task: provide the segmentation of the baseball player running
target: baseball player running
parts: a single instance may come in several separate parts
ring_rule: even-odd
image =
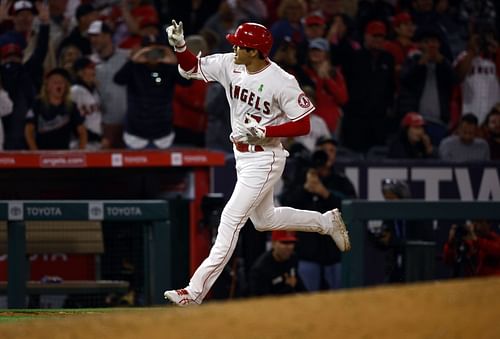
[[[258,231],[288,230],[317,233],[330,235],[341,251],[349,251],[350,243],[348,233],[338,210],[334,209],[323,214],[315,211],[301,210],[285,207],[275,207],[273,201],[273,187],[282,175],[288,153],[280,142],[280,137],[291,137],[308,134],[310,129],[309,115],[315,108],[300,88],[295,78],[283,70],[267,57],[273,42],[272,35],[266,27],[255,23],[245,23],[240,25],[233,34],[225,36],[234,47],[234,53],[216,54],[203,57],[196,56],[186,49],[182,22],[177,23],[174,19],[167,29],[169,43],[174,47],[179,63],[179,73],[187,79],[201,79],[207,82],[216,81],[223,85],[230,107],[232,132],[230,136],[233,146],[236,162],[237,180],[232,196],[223,210],[217,236],[209,255],[196,270],[187,287],[182,289],[165,291],[164,297],[180,307],[201,303],[229,260],[235,248],[240,231],[249,217]]]

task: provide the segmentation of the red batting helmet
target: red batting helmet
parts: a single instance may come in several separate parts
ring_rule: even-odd
[[[232,45],[241,47],[245,47],[249,48],[256,49],[262,53],[266,56],[268,55],[273,43],[272,33],[264,26],[256,23],[242,23],[236,30],[234,34],[227,34],[226,38]]]

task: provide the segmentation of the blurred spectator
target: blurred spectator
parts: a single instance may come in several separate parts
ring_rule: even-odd
[[[323,38],[314,38],[309,44],[307,63],[304,67],[306,74],[313,80],[316,91],[316,107],[315,114],[322,118],[326,123],[332,135],[336,134],[342,114],[341,106],[347,102],[348,98],[347,90],[344,78],[340,69],[331,65],[329,58],[329,44],[327,40]]]
[[[325,38],[326,28],[326,23],[325,19],[321,16],[317,14],[310,14],[304,18],[303,23],[305,38],[302,43],[298,47],[298,58],[301,63],[305,63],[307,61],[307,57],[309,46],[310,41],[317,38]],[[291,38],[287,38],[291,41]]]
[[[278,295],[290,294],[304,291],[305,289],[300,277],[297,274],[297,257],[294,250],[297,239],[294,232],[288,231],[272,231],[272,249],[262,254],[251,267],[249,275],[249,294],[253,296]]]
[[[110,15],[110,20],[114,23],[115,41],[122,48],[131,48],[130,45],[122,46],[123,42],[131,37],[146,36],[142,31],[144,27],[151,25],[157,26],[160,22],[158,13],[155,7],[146,1],[140,0],[118,0],[116,5],[113,6]],[[141,40],[139,38],[139,45]],[[131,44],[130,40],[128,44]]]
[[[173,103],[173,122],[175,133],[175,144],[180,145],[201,147],[205,147],[205,133],[207,129],[207,121],[208,117],[205,105],[207,87],[207,83],[201,80],[192,80],[188,86],[175,85],[175,89]],[[186,36],[185,42],[188,49],[196,56],[199,52],[203,57],[208,51],[206,41],[199,35]]]
[[[500,102],[490,111],[483,124],[484,139],[489,143],[491,160],[500,160]]]
[[[421,115],[415,112],[408,112],[402,120],[400,130],[393,140],[389,144],[388,158],[413,159],[422,159],[434,157],[434,148],[430,138],[426,133],[424,129],[425,121]]]
[[[440,27],[443,29],[448,40],[452,55],[452,60],[457,57],[460,52],[465,49],[468,31],[468,26],[461,20],[459,15],[456,1],[451,0],[435,0],[435,9]]]
[[[270,54],[273,58],[277,48],[285,37],[289,37],[294,44],[298,46],[305,40],[305,35],[301,19],[306,13],[306,4],[304,0],[282,0],[278,8],[278,14],[279,20],[274,23],[270,28],[274,41]]]
[[[362,28],[366,26],[369,22],[375,20],[383,22],[386,24],[389,23],[391,17],[393,17],[395,12],[395,3],[390,1],[382,0],[363,0],[358,2],[358,7],[355,20],[358,26],[359,31],[362,32]]]
[[[88,140],[86,147],[89,150],[97,150],[103,148],[108,148],[109,144],[102,136],[102,122],[101,99],[96,89],[96,76],[95,65],[88,57],[84,57],[77,60],[74,64],[74,71],[76,75],[76,83],[71,88],[71,98],[76,105],[80,113],[84,118],[84,124],[87,130]]]
[[[12,31],[22,36],[23,57],[22,62],[28,66],[32,78],[37,90],[41,87],[44,71],[44,61],[46,66],[52,69],[55,65],[55,53],[50,49],[49,38],[49,27],[50,19],[48,6],[40,2],[36,2],[36,10],[32,3],[28,1],[23,0],[14,2],[12,6],[12,17],[14,26]],[[38,17],[39,21],[38,32],[34,31],[34,20],[38,9]]]
[[[332,137],[330,131],[324,120],[319,116],[316,113],[317,110],[314,110],[310,116],[310,132],[306,135],[295,137],[293,140],[294,143],[298,143],[302,145],[306,148],[308,152],[313,152],[318,140]],[[303,91],[309,98],[314,106],[316,107],[316,91],[314,87],[306,86],[302,86]]]
[[[123,139],[127,147],[134,149],[154,148],[165,149],[172,145],[175,135],[172,122],[172,106],[175,83],[190,84],[187,80],[181,77],[177,69],[176,59],[171,49],[154,40],[136,52],[126,64],[115,74],[114,81],[118,84],[127,86],[127,111]]]
[[[305,71],[302,63],[300,63],[298,59],[298,55],[297,46],[292,42],[290,38],[285,38],[277,49],[273,58],[273,61],[283,68],[287,72],[291,74],[296,78],[298,82],[301,87],[306,86],[315,86],[313,81]],[[308,51],[308,46],[306,46],[305,50],[303,52],[306,56]]]
[[[2,88],[0,88],[0,151],[4,150],[3,149],[4,141],[4,130],[1,117],[2,118],[12,113],[13,108],[13,104],[7,92]]]
[[[55,68],[47,73],[39,98],[36,99],[31,110],[27,113],[25,131],[26,142],[30,150],[58,150],[69,149],[71,136],[74,131],[78,132],[79,149],[85,149],[87,142],[87,133],[84,123],[84,119],[71,99],[70,92],[70,79],[67,71],[60,68]]]
[[[387,128],[394,118],[391,111],[393,103],[395,87],[394,82],[394,58],[383,49],[386,33],[386,28],[383,22],[377,21],[371,21],[365,29],[365,44],[363,48],[352,53],[350,60],[341,66],[346,80],[349,96],[349,100],[344,109],[344,116],[342,124],[342,139],[345,146],[354,150],[365,152],[373,145],[384,145],[388,136],[392,131]]]
[[[230,6],[232,6],[236,16],[236,20],[239,22],[249,21],[253,22],[262,23],[266,20],[268,15],[267,8],[263,0],[230,0],[229,2]]]
[[[414,255],[410,259],[408,249],[413,245],[412,242],[419,241],[419,246],[424,245],[420,242],[426,241],[428,246],[433,249],[435,245],[433,241],[434,236],[431,226],[426,223],[397,219],[393,220],[384,220],[380,226],[370,228],[370,234],[375,243],[378,247],[386,252],[386,281],[392,283],[399,283],[408,281],[423,280],[428,279],[433,272],[429,272],[428,262],[426,257],[421,255]],[[400,180],[388,179],[384,179],[382,183],[382,192],[385,200],[390,201],[409,199],[413,198],[407,182]],[[407,263],[411,261],[411,268]]]
[[[494,105],[500,101],[500,88],[499,83],[500,65],[498,57],[499,53],[499,49],[494,30],[490,28],[482,30],[482,28],[473,32],[470,36],[467,49],[460,54],[456,60],[454,66],[459,78],[462,83],[462,113],[472,112],[476,115],[481,125],[484,121],[486,116]]]
[[[103,22],[98,20],[93,22],[89,28],[88,32],[94,53],[91,58],[96,64],[96,86],[101,98],[105,98],[101,103],[103,130],[103,137],[109,144],[109,148],[119,148],[123,147],[123,129],[127,108],[126,91],[126,87],[115,83],[113,79],[118,70],[122,68],[128,60],[128,53],[115,47],[112,40],[112,32],[109,26]]]
[[[418,29],[426,30],[431,29],[436,31],[440,38],[441,44],[441,54],[443,54],[445,58],[451,61],[452,59],[452,54],[449,45],[446,33],[443,29],[443,25],[439,21],[439,17],[435,9],[434,0],[412,0],[411,5],[412,3],[411,13],[413,21]]]
[[[330,137],[317,140],[316,150],[309,158],[294,157],[287,165],[287,169],[283,177],[284,185],[280,200],[283,205],[288,205],[295,208],[313,210],[321,212],[341,207],[341,200],[355,198],[356,194],[353,185],[345,175],[337,172],[334,166],[336,158],[337,141]],[[298,232],[298,240],[297,251],[299,259],[299,275],[302,279],[308,291],[320,290],[325,282],[329,289],[340,288],[341,274],[340,253],[332,240],[324,235],[302,232]]]
[[[69,44],[61,49],[59,57],[58,66],[67,70],[70,75],[73,83],[77,75],[74,74],[74,70],[73,66],[75,61],[81,57],[82,57],[82,53],[78,46],[71,44]]]
[[[463,225],[453,225],[450,229],[448,240],[444,246],[443,253],[444,261],[453,267],[453,277],[482,276],[500,275],[500,237],[496,232],[491,229],[491,222],[484,220],[478,220],[473,222],[468,222]]]
[[[344,14],[338,14],[333,17],[333,22],[329,29],[326,37],[331,45],[331,51],[330,55],[333,65],[340,65],[343,70],[351,62],[354,51],[358,50],[362,47],[358,42],[353,39],[354,22],[351,18]]]
[[[223,151],[229,153],[233,153],[233,144],[227,136],[231,134],[230,108],[226,97],[226,93],[223,87],[218,82],[208,83],[205,99],[205,109],[207,113],[207,130],[211,133],[206,133],[205,138],[206,148]],[[218,131],[215,133],[211,132]]]
[[[344,13],[346,8],[345,3],[352,3],[352,1],[334,0],[318,0],[318,5],[319,9],[317,13],[324,17],[328,25],[332,23],[333,19],[336,15]]]
[[[401,12],[393,17],[392,23],[394,31],[396,35],[395,39],[386,41],[384,45],[385,50],[389,52],[393,57],[395,61],[395,73],[396,79],[398,82],[400,72],[403,64],[410,52],[415,50],[416,46],[413,40],[415,29],[415,25],[414,25],[410,15],[406,12]]]
[[[61,43],[59,47],[59,51],[66,46],[70,44],[78,46],[82,52],[84,56],[89,56],[92,52],[91,44],[87,32],[91,23],[98,19],[99,15],[98,11],[89,3],[85,4],[81,3],[78,7],[76,11],[77,27],[75,27],[65,39]]]
[[[69,32],[71,22],[71,18],[66,15],[67,7],[69,0],[48,0],[48,4],[50,15],[50,39],[51,47],[53,51],[57,51],[59,46],[63,40]]]
[[[415,52],[406,60],[401,71],[401,89],[398,101],[398,110],[401,115],[407,112],[418,111],[424,118],[427,122],[432,121],[443,125],[443,129],[447,125],[450,119],[450,103],[452,91],[455,80],[455,75],[452,67],[449,61],[444,58],[439,49],[440,44],[439,35],[433,30],[420,31],[417,38],[419,43],[419,52]]]
[[[222,0],[213,0],[207,1],[193,0],[189,1],[167,0],[160,0],[165,6],[167,10],[166,16],[162,18],[178,18],[177,22],[182,21],[184,25],[184,35],[186,36],[194,34],[199,34],[200,31],[209,17],[216,12]]]
[[[41,64],[41,59],[36,58],[36,52],[26,64],[22,64],[24,38],[18,33],[14,32],[8,32],[0,36],[0,56],[1,60],[0,73],[4,88],[13,102],[14,106],[11,114],[2,118],[5,134],[4,149],[9,150],[18,150],[26,148],[24,133],[26,114],[31,107],[36,93],[35,86],[32,79],[32,64]]]
[[[233,47],[225,38],[228,33],[234,31],[240,23],[236,18],[236,14],[234,10],[234,6],[231,5],[231,0],[222,0],[216,13],[209,17],[203,26],[203,30],[208,30],[216,37],[215,46],[211,47],[211,52],[220,53],[232,51]]]
[[[306,39],[309,41],[316,38],[324,38],[326,33],[326,21],[321,15],[313,13],[314,14],[310,14],[304,18],[304,31]]]
[[[139,32],[136,34],[132,34],[120,42],[119,48],[129,50],[133,53],[142,47],[142,41],[145,37],[152,36],[158,36],[160,32],[159,29],[159,22],[154,21],[147,18],[140,22],[139,28]]]
[[[494,26],[497,19],[497,15],[495,6],[493,1],[489,0],[460,0],[459,15],[463,22],[469,23],[469,31],[471,31],[472,26],[479,24],[482,25]]]
[[[478,119],[474,114],[469,113],[462,116],[457,132],[457,135],[453,135],[443,139],[439,147],[439,155],[442,160],[461,162],[477,162],[490,160],[490,152],[488,144],[484,139],[477,137],[478,133]]]

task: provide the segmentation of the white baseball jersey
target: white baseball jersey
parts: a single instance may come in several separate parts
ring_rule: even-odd
[[[92,92],[84,86],[79,84],[76,84],[71,87],[71,96],[73,101],[77,106],[81,114],[81,115],[85,117],[85,125],[88,130],[98,135],[102,135],[102,115],[101,111],[100,98],[96,90]]]
[[[329,234],[336,222],[332,217],[332,210],[325,213],[295,209],[288,207],[275,207],[273,189],[283,173],[288,153],[280,144],[280,138],[265,138],[254,142],[264,146],[260,151],[241,151],[235,146],[235,153],[237,180],[233,194],[223,209],[216,239],[208,256],[194,273],[185,291],[195,303],[201,303],[215,281],[229,261],[236,246],[239,234],[247,219],[251,218],[254,226],[258,231],[291,230]],[[233,53],[213,55],[199,58],[197,71],[186,72],[179,67],[179,72],[185,77],[220,82],[225,89],[230,108],[232,131],[231,136],[234,141],[240,138],[238,124],[243,124],[247,113],[251,113],[262,126],[271,126],[299,120],[313,111],[314,106],[301,90],[295,78],[272,62],[258,72],[249,73],[244,65],[235,65]]]
[[[472,61],[471,69],[462,83],[462,113],[473,113],[479,119],[479,124],[483,123],[487,115],[494,105],[500,101],[500,87],[495,63],[491,60],[477,56]],[[455,65],[466,56],[466,52],[462,52],[457,58]]]
[[[226,95],[230,108],[232,132],[231,139],[237,140],[241,137],[235,127],[237,123],[243,124],[245,114],[250,113],[259,121],[260,126],[280,125],[287,122],[299,120],[309,114],[315,109],[308,97],[301,90],[295,77],[286,72],[272,61],[263,69],[254,73],[249,73],[244,65],[238,65],[234,63],[234,52],[224,54],[215,54],[200,58],[198,65],[198,72],[190,74],[181,70],[181,74],[186,75],[192,78],[202,79],[207,82],[216,81],[222,84],[226,91]],[[279,138],[266,138],[255,143],[265,145],[279,145]]]

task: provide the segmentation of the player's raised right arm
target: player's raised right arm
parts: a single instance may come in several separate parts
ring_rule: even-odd
[[[179,72],[180,70],[181,75],[187,78],[199,78],[196,76],[198,65],[198,58],[186,48],[186,43],[184,39],[183,24],[182,22],[177,23],[175,20],[172,20],[172,25],[168,26],[166,30],[168,37],[169,44],[174,48],[180,67]]]

